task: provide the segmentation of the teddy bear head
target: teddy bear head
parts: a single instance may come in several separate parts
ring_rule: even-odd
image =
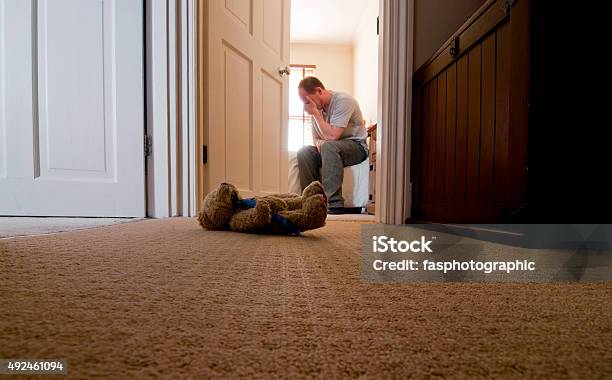
[[[207,229],[212,230],[222,229],[229,224],[231,218],[235,211],[237,201],[239,200],[239,196],[238,191],[235,186],[227,183],[221,183],[216,190],[211,191],[205,198],[202,205],[202,210],[199,215],[199,222],[201,226]]]

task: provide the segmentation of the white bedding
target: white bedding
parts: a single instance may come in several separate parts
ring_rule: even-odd
[[[344,168],[344,176],[342,192],[345,203],[345,207],[365,207],[369,199],[369,157],[360,164]],[[289,152],[288,162],[289,180],[288,188],[290,193],[301,193],[299,179],[299,170],[296,152]]]

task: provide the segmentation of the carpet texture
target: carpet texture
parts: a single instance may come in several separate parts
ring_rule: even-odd
[[[555,378],[612,378],[612,284],[468,284],[464,283],[370,284],[360,281],[360,223],[332,221],[323,229],[308,232],[304,238],[264,236],[202,230],[193,218],[144,221],[52,235],[0,240],[0,358],[67,358],[70,378],[275,378],[514,378],[518,377]]]

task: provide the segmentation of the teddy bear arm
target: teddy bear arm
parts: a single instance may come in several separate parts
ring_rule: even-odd
[[[282,193],[280,194],[276,194],[272,195],[272,196],[283,199],[298,198],[302,196],[298,194],[288,193]]]
[[[265,197],[260,197],[255,199],[259,202],[263,202],[262,201],[268,204],[271,213],[277,213],[281,211],[286,210],[288,209],[286,201],[286,199],[282,199],[275,196],[263,196]]]
[[[258,230],[270,224],[271,218],[270,208],[265,202],[258,202],[256,207],[239,211],[233,215],[230,221],[230,228],[235,231],[242,232],[249,232]]]
[[[292,210],[301,209],[302,207],[302,197],[295,197],[293,198],[288,198],[284,199],[287,205],[287,210]]]

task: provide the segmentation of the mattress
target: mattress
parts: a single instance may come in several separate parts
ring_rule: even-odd
[[[365,207],[369,199],[369,156],[362,163],[344,168],[344,177],[343,181],[342,192],[345,203],[345,207]],[[297,161],[297,156],[296,152],[289,152],[288,163],[289,178],[288,185],[289,192],[294,193],[301,193],[299,178],[299,169]]]

